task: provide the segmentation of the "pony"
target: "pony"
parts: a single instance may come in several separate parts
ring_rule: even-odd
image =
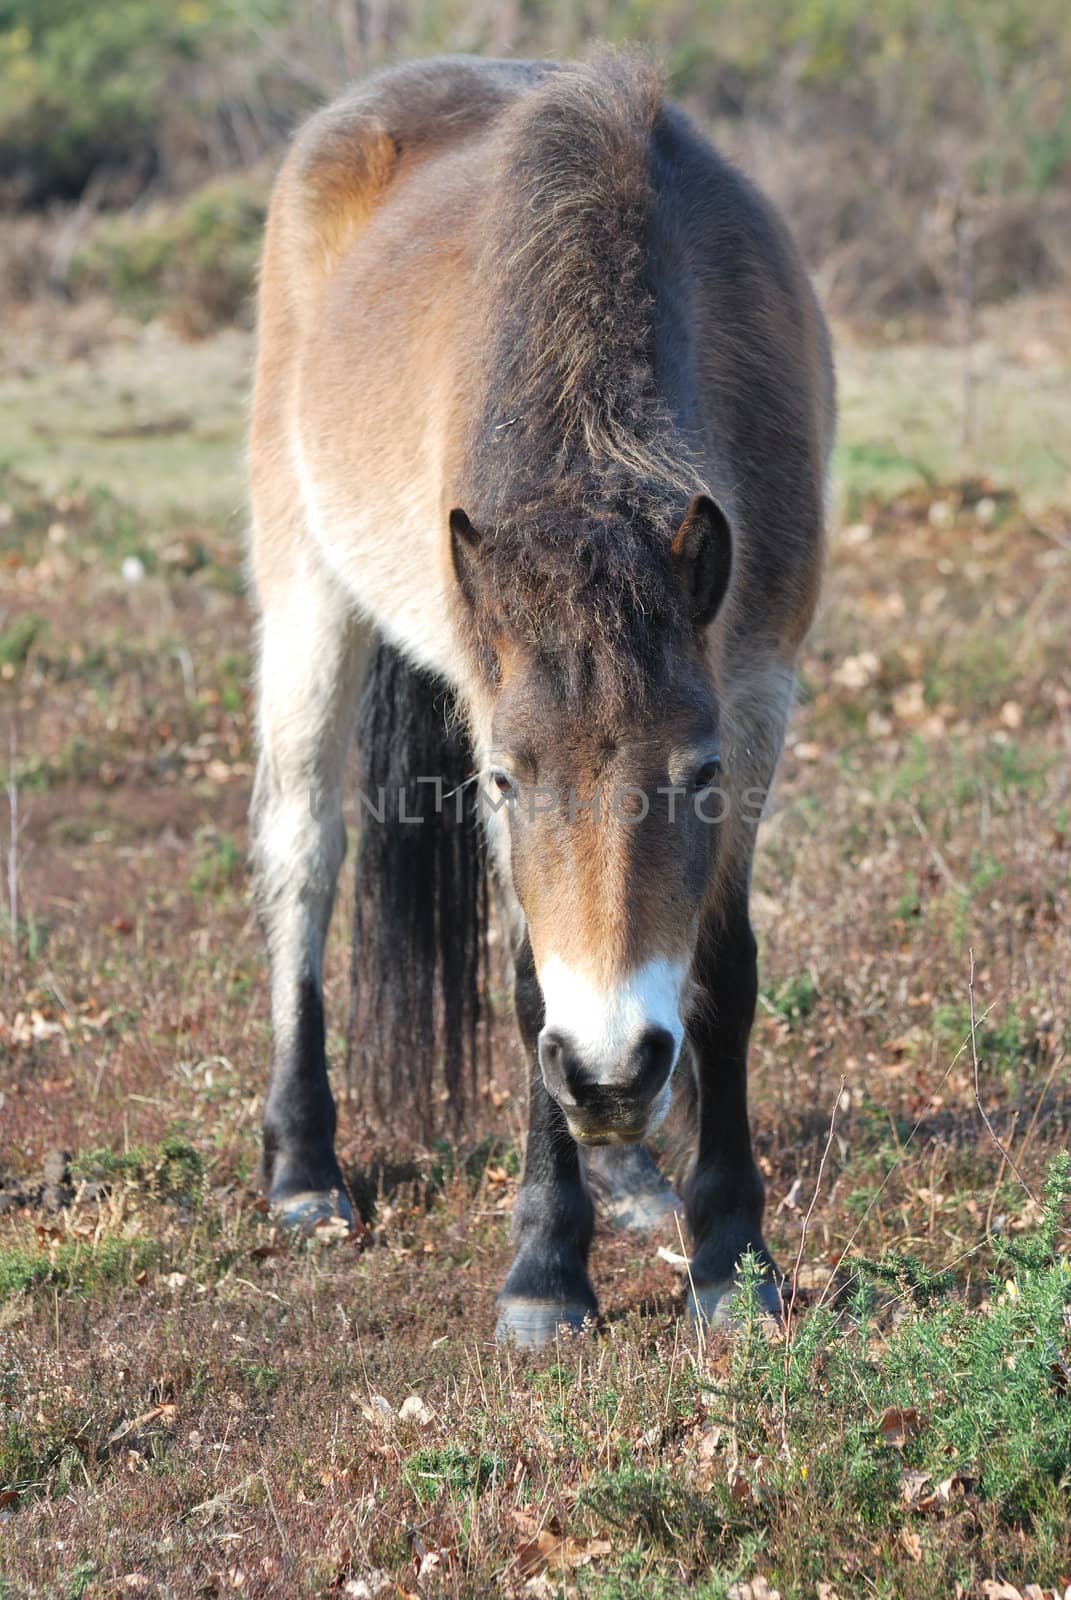
[[[360,1054],[390,1103],[411,1091],[462,1108],[480,1025],[486,856],[504,901],[514,966],[516,1015],[529,1069],[528,1137],[512,1226],[515,1254],[498,1301],[498,1336],[535,1347],[598,1313],[588,1269],[596,1189],[621,1213],[649,1220],[677,1201],[645,1147],[679,1082],[695,1142],[681,1195],[692,1241],[688,1292],[694,1317],[725,1321],[740,1255],[753,1250],[764,1265],[763,1303],[779,1310],[779,1279],[762,1237],[763,1184],[753,1155],[747,1103],[747,1045],[757,997],[756,945],[747,910],[756,833],[793,702],[795,661],[818,599],[835,397],[829,334],[800,258],[778,213],[665,96],[658,68],[636,52],[603,50],[584,64],[449,58],[396,66],[352,88],[298,131],[275,184],[264,244],[249,455],[252,583],[258,614],[258,757],[251,815],[256,901],[270,960],[272,1062],[263,1122],[263,1180],[273,1212],[299,1230],[353,1214],[334,1148],[336,1113],[325,1060],[323,950],[345,844],[344,773],[356,723],[363,798],[357,919]]]

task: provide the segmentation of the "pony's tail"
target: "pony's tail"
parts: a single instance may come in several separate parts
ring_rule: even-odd
[[[397,1126],[400,1112],[425,1139],[459,1122],[487,1048],[486,1026],[488,896],[485,850],[477,810],[474,757],[451,691],[443,682],[410,665],[392,645],[380,641],[374,650],[360,700],[357,725],[360,828],[352,944],[347,1074],[363,1109]]]

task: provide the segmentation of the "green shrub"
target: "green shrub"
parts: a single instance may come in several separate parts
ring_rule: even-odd
[[[249,319],[266,209],[266,187],[252,180],[236,178],[210,183],[179,206],[158,206],[144,215],[118,217],[102,221],[71,263],[71,287],[77,292],[93,290],[110,294],[121,307],[146,320],[165,312],[187,332],[200,335],[218,324]]]
[[[0,0],[0,182],[29,202],[78,196],[95,174],[112,184],[134,178],[139,186],[155,177],[166,163],[180,164],[184,148],[193,157],[218,109],[219,82],[198,72],[199,64],[230,56],[240,59],[259,29],[278,22],[285,8],[278,0],[101,0]],[[166,151],[167,136],[177,148]]]

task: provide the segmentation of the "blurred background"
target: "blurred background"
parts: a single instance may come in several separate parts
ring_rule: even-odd
[[[3,288],[11,300],[106,291],[139,316],[165,309],[193,333],[248,316],[248,295],[271,163],[297,119],[352,78],[400,57],[452,51],[561,56],[581,51],[592,38],[643,41],[667,62],[673,90],[787,211],[833,312],[879,317],[944,308],[955,289],[964,232],[976,296],[984,303],[1061,280],[1071,248],[1071,43],[1061,0],[882,0],[702,0],[688,5],[635,0],[574,5],[532,0],[413,4],[403,0],[5,0],[0,7],[0,202],[5,210]]]
[[[141,317],[165,310],[191,333],[248,317],[248,295],[271,166],[280,146],[300,116],[352,78],[400,57],[452,51],[559,56],[575,53],[593,38],[644,41],[668,64],[673,90],[787,211],[833,312],[879,318],[947,308],[967,253],[975,296],[984,303],[1056,284],[1067,270],[1071,240],[1071,44],[1062,0],[727,0],[567,4],[544,0],[413,3],[409,0],[5,0],[0,7],[0,203],[5,211],[3,291],[15,303],[53,292],[75,297],[102,290]]]

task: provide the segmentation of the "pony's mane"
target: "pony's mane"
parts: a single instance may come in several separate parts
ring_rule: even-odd
[[[649,665],[655,635],[680,617],[668,556],[668,541],[692,494],[705,486],[673,426],[654,378],[653,292],[649,270],[651,218],[655,201],[650,172],[650,142],[663,91],[662,75],[650,61],[635,52],[606,50],[587,63],[554,70],[503,113],[488,203],[489,242],[484,262],[490,297],[487,345],[481,353],[486,389],[473,432],[470,462],[486,533],[494,594],[505,624],[538,649],[587,657],[616,654],[624,671]]]

